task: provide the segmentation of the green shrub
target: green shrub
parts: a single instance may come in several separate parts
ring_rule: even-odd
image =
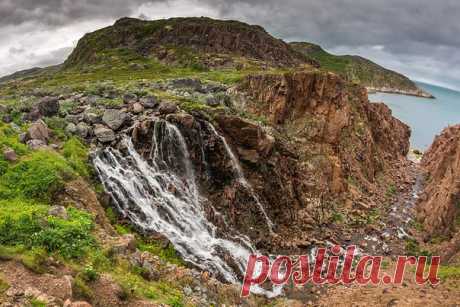
[[[4,200],[0,201],[0,245],[5,246],[19,247],[23,246],[29,249],[36,248],[40,248],[47,252],[55,252],[67,259],[76,259],[85,256],[88,249],[95,245],[95,240],[91,233],[94,226],[92,218],[89,214],[73,208],[68,208],[68,220],[64,220],[53,216],[47,216],[47,206],[16,199],[17,200]],[[9,255],[14,254],[7,249],[2,253]]]
[[[15,131],[11,126],[0,123],[0,149],[2,149],[6,147],[9,147],[13,149],[20,156],[25,154],[29,151],[28,150],[27,146],[19,142],[18,133],[18,131]]]
[[[53,151],[43,150],[35,152],[12,167],[8,168],[4,175],[0,179],[4,186],[10,190],[10,196],[22,196],[40,199],[47,199],[62,188],[65,181],[73,177],[74,173],[72,169],[63,157]]]
[[[66,136],[65,129],[67,125],[67,121],[63,118],[55,116],[56,117],[51,117],[45,118],[45,121],[47,125],[53,132],[56,137],[61,140],[65,140]]]
[[[81,278],[87,282],[91,282],[96,281],[99,277],[99,276],[98,272],[94,269],[92,265],[86,265],[83,270],[80,274],[81,274]]]
[[[90,177],[90,168],[88,163],[88,159],[89,155],[88,150],[85,145],[84,145],[76,138],[72,136],[64,145],[62,154],[73,169],[81,176],[86,177]]]
[[[1,176],[7,171],[9,164],[3,157],[4,156],[0,156],[0,176]]]
[[[65,220],[51,216],[47,218],[47,226],[43,228],[40,232],[34,234],[32,244],[36,246],[41,246],[49,252],[57,252],[65,258],[80,258],[84,256],[89,248],[95,245],[95,240],[91,233],[94,225],[91,216],[87,213],[82,212],[72,208],[68,208],[69,219]]]
[[[78,298],[90,301],[93,299],[94,295],[93,291],[91,289],[86,283],[80,276],[77,276],[74,280],[72,285],[73,295],[77,298]]]

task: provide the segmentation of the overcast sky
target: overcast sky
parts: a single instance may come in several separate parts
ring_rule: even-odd
[[[205,16],[227,19],[236,19],[253,24],[260,24],[274,35],[287,41],[308,41],[320,44],[331,52],[343,54],[357,54],[368,58],[386,67],[403,73],[413,79],[460,89],[460,1],[456,0],[255,0],[238,1],[224,0],[65,0],[0,0],[0,76],[19,70],[38,66],[42,67],[63,62],[83,34],[114,23],[116,19],[125,16],[139,17],[150,19],[183,16]]]

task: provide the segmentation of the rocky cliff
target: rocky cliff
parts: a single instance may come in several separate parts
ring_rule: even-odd
[[[454,232],[459,231],[460,213],[460,125],[445,128],[440,135],[436,137],[433,143],[424,156],[421,162],[427,173],[427,184],[420,202],[420,213],[427,236],[445,236],[450,237]]]
[[[310,59],[294,50],[286,43],[271,36],[262,27],[249,25],[238,21],[222,21],[203,17],[201,18],[175,18],[164,20],[147,21],[131,18],[124,18],[117,21],[114,25],[86,35],[80,40],[77,46],[64,65],[69,68],[76,65],[96,63],[100,54],[114,49],[126,49],[143,56],[155,56],[162,60],[172,62],[181,60],[185,57],[199,57],[201,63],[211,59],[211,55],[218,59],[212,59],[217,66],[219,58],[224,65],[232,61],[231,57],[238,56],[263,61],[276,66],[291,66],[303,63],[314,63]],[[222,58],[222,54],[227,55],[227,57]]]

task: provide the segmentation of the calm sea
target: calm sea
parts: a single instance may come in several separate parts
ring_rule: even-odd
[[[411,142],[411,146],[418,149],[425,150],[431,145],[435,136],[441,132],[444,127],[455,124],[460,124],[460,92],[455,91],[441,87],[423,83],[416,83],[422,88],[434,95],[437,99],[428,99],[409,96],[381,93],[369,95],[370,102],[383,102],[391,108],[394,116],[410,126],[412,130]]]

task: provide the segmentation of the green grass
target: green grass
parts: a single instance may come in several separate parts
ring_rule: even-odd
[[[146,241],[142,241],[138,243],[138,249],[142,251],[146,251],[158,256],[162,259],[170,263],[178,265],[184,265],[183,261],[177,253],[171,243],[167,247],[163,247],[159,242],[155,241],[151,241],[147,242]]]
[[[74,177],[75,173],[64,158],[56,152],[48,150],[39,150],[32,153],[16,164],[8,168],[0,179],[0,188],[3,187],[0,191],[1,198],[12,198],[20,196],[22,197],[46,200],[50,199],[50,197],[63,188],[65,181]]]
[[[49,253],[56,253],[66,259],[76,259],[81,258],[86,255],[88,249],[95,245],[95,240],[91,232],[94,226],[92,218],[89,214],[73,208],[68,209],[68,220],[66,220],[52,216],[47,216],[47,206],[23,200],[16,199],[14,200],[0,200],[0,245],[14,247],[25,247],[26,249],[39,248]]]
[[[46,303],[35,298],[33,298],[29,300],[29,304],[30,303],[32,307],[46,307],[47,305]]]
[[[0,297],[8,290],[10,286],[6,280],[4,278],[3,274],[0,274]]]
[[[442,280],[453,279],[459,279],[460,277],[460,266],[447,266],[441,265],[443,266],[440,266],[438,271],[438,275]]]
[[[7,147],[12,148],[16,153],[18,156],[24,155],[29,152],[27,146],[19,142],[18,135],[20,131],[16,131],[9,125],[2,123],[0,123],[0,150],[2,150]]]
[[[386,197],[394,197],[392,196],[396,195],[397,191],[396,187],[392,184],[387,188],[386,195],[385,193]]]
[[[49,117],[44,119],[45,123],[47,124],[48,128],[52,130],[55,137],[60,140],[65,140],[67,137],[65,131],[65,129],[68,123],[64,118],[59,117],[55,116],[56,117]]]
[[[67,162],[80,176],[88,178],[91,174],[91,167],[89,164],[89,154],[88,149],[77,137],[73,137],[66,141],[63,147],[62,153],[63,157],[67,160]]]

